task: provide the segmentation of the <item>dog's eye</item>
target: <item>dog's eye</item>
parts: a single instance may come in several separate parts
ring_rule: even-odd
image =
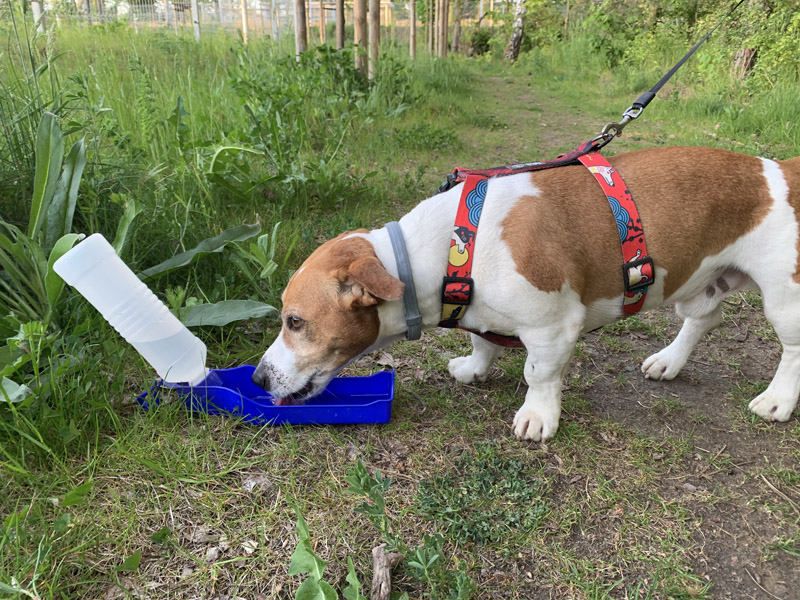
[[[288,328],[292,330],[299,330],[303,326],[305,322],[302,318],[293,315],[286,318],[286,323]]]

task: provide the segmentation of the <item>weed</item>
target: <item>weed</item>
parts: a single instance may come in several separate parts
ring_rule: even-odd
[[[433,520],[443,526],[449,536],[461,543],[470,542],[480,543],[496,542],[520,531],[529,532],[536,530],[550,510],[543,500],[543,481],[532,474],[529,467],[520,460],[503,456],[494,444],[484,443],[475,448],[474,454],[468,453],[456,460],[454,475],[438,475],[421,483],[417,497],[423,517]]]
[[[371,476],[360,461],[345,478],[350,485],[347,492],[362,497],[364,500],[356,511],[367,516],[380,533],[383,541],[392,549],[399,551],[405,556],[412,575],[426,585],[428,592],[427,597],[433,600],[448,598],[455,600],[466,600],[472,596],[476,586],[457,559],[453,558],[456,569],[449,569],[449,561],[444,550],[444,538],[440,535],[425,535],[422,544],[412,548],[395,534],[393,526],[386,513],[385,495],[391,483],[388,478],[384,478],[379,470]]]

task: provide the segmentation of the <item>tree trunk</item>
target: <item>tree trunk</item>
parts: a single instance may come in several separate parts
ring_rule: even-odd
[[[434,51],[434,38],[433,34],[434,28],[434,5],[433,0],[428,0],[427,5],[426,37],[426,46],[430,55],[433,55]]]
[[[751,48],[740,48],[735,55],[734,72],[734,76],[738,79],[743,79],[753,68],[757,55],[757,49]]]
[[[442,52],[442,57],[446,59],[448,52],[449,24],[450,0],[443,0],[443,29]]]
[[[437,41],[436,45],[437,49],[437,56],[441,58],[445,57],[444,45],[446,44],[445,31],[446,26],[445,21],[446,0],[439,0],[437,4]]]
[[[296,57],[299,62],[300,59],[300,55],[308,49],[307,26],[307,21],[305,5],[305,0],[295,0],[295,37]]]
[[[410,57],[413,61],[416,57],[416,0],[410,0],[409,19],[409,31]]]
[[[515,17],[511,38],[504,54],[504,59],[515,61],[518,57],[522,40],[524,35],[525,18],[527,10],[524,4],[524,0],[516,0]]]
[[[462,3],[458,1],[454,7],[454,25],[453,42],[452,49],[453,53],[458,53],[459,49],[460,36],[461,30],[461,23]]]
[[[345,44],[345,25],[344,4],[344,0],[336,0],[336,45],[337,49],[343,49]]]
[[[356,69],[366,76],[367,72],[366,58],[367,46],[367,0],[355,0],[354,7],[355,17],[354,42],[357,47],[356,49],[355,62]]]
[[[380,0],[369,0],[369,52],[368,77],[371,81],[375,77],[377,70],[377,64],[379,55],[380,39],[380,19],[381,15],[380,10]]]
[[[90,0],[84,0],[84,5],[86,14],[87,24],[87,25],[91,26],[92,25],[91,4]]]

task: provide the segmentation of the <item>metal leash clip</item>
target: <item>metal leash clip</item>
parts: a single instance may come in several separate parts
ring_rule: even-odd
[[[644,109],[643,105],[634,104],[623,113],[623,118],[618,122],[612,122],[605,125],[602,129],[599,138],[606,139],[613,139],[613,138],[621,135],[624,128],[627,124],[639,117]]]

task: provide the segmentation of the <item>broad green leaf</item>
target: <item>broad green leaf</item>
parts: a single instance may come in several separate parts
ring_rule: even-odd
[[[55,189],[62,163],[63,155],[63,136],[54,113],[44,112],[37,131],[34,186],[28,231],[28,237],[36,238],[44,223]]]
[[[233,146],[230,145],[226,146],[219,146],[216,150],[209,164],[207,174],[211,174],[215,172],[217,162],[220,158],[225,156],[229,152],[243,152],[260,155],[264,155],[264,152],[253,148],[242,146]]]
[[[320,579],[327,563],[315,554],[308,539],[299,542],[292,556],[288,574],[291,575],[308,573],[312,578],[319,580]]]
[[[307,573],[314,579],[318,581],[322,578],[323,571],[327,563],[320,558],[313,550],[311,545],[308,527],[304,518],[296,506],[294,508],[298,518],[296,525],[298,536],[298,544],[292,556],[288,574],[291,575]]]
[[[187,327],[204,326],[223,326],[232,322],[263,317],[269,315],[275,315],[279,312],[276,308],[262,302],[247,300],[229,300],[216,303],[196,305],[187,309],[182,320]]]
[[[65,285],[63,279],[53,271],[53,265],[56,261],[73,247],[75,243],[83,238],[84,234],[75,234],[71,233],[62,237],[56,241],[50,254],[47,265],[47,271],[45,277],[45,282],[48,304],[51,310],[54,307]]]
[[[60,237],[71,232],[74,213],[82,174],[87,161],[86,156],[84,138],[73,145],[64,163],[64,168],[58,181],[52,200],[49,207],[45,224],[45,248],[52,248]]]
[[[158,543],[165,543],[171,534],[171,530],[165,525],[162,529],[155,533],[150,536],[151,541]]]
[[[141,280],[145,280],[167,273],[187,265],[203,255],[215,252],[220,252],[229,242],[243,241],[251,238],[259,233],[262,228],[257,224],[243,225],[229,229],[214,237],[205,239],[193,249],[176,255],[167,260],[152,267],[138,274]]]
[[[366,597],[361,594],[361,586],[356,573],[352,557],[348,557],[348,573],[346,579],[348,585],[343,591],[344,600],[366,600]]]
[[[137,571],[141,562],[141,551],[136,550],[131,556],[127,557],[121,565],[117,566],[115,570],[118,572],[123,571]]]
[[[32,390],[27,386],[23,384],[18,384],[12,380],[4,376],[1,381],[2,388],[0,394],[0,400],[15,404],[23,401],[32,394]]]
[[[71,518],[69,513],[65,513],[54,523],[54,531],[59,534],[64,533],[68,528]]]
[[[183,101],[183,95],[178,95],[176,105],[167,121],[167,122],[171,127],[177,141],[182,142],[184,137],[188,134],[190,130],[188,125],[184,121],[184,117],[189,116],[189,113],[185,111]]]
[[[65,444],[69,444],[80,436],[80,432],[77,428],[75,424],[74,420],[71,419],[68,425],[61,428],[59,432]]]
[[[118,256],[122,255],[128,243],[129,234],[131,226],[134,220],[142,211],[142,207],[133,198],[125,198],[124,213],[118,225],[116,235],[112,244]]]
[[[338,600],[338,595],[335,590],[330,584],[323,580],[320,580],[319,584],[322,591],[324,600]]]
[[[61,506],[71,506],[83,502],[94,484],[91,480],[85,483],[78,486],[66,494],[64,498],[61,502]]]
[[[295,600],[324,600],[324,594],[317,579],[309,578],[301,584],[296,593]]]
[[[318,581],[312,578],[308,578],[298,589],[294,600],[338,600],[338,596],[335,590],[326,582],[322,580]]]

